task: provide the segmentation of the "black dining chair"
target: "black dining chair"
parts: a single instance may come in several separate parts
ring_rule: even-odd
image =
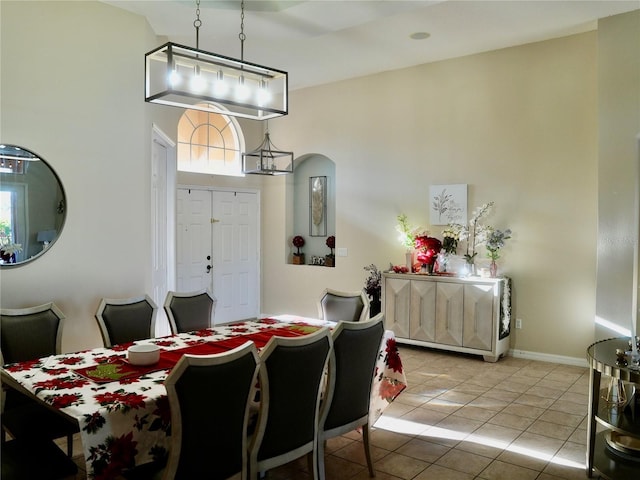
[[[2,365],[37,359],[61,353],[62,328],[65,316],[53,302],[42,305],[20,309],[0,309],[0,345],[0,357]],[[49,440],[67,437],[67,453],[70,458],[73,452],[73,434],[79,432],[78,423],[48,408],[39,401],[11,388],[6,388],[1,421],[2,425],[1,436],[4,444],[7,432],[12,438],[26,441]]]
[[[254,342],[247,342],[242,346],[221,354],[199,356],[185,355],[179,361],[165,381],[171,410],[171,423],[172,427],[170,455],[163,479],[202,479],[223,480],[240,472],[243,480],[247,479],[247,431],[251,401],[255,395],[256,379],[259,372],[259,357]]]
[[[363,321],[369,318],[369,310],[370,304],[369,299],[364,291],[356,292],[347,292],[326,288],[320,296],[317,304],[318,308],[318,314],[321,319],[334,322],[345,321],[353,321],[351,322]]]
[[[182,292],[168,291],[165,301],[164,306],[169,322],[172,334],[182,333],[209,328],[213,325],[213,319],[217,300],[206,289],[190,292]]]
[[[103,340],[104,346],[109,347],[155,337],[155,326],[158,308],[148,295],[131,298],[119,299],[102,298],[95,315]]]
[[[330,369],[330,374],[320,421],[318,445],[318,472],[320,480],[325,479],[324,456],[324,448],[326,440],[352,431],[362,426],[363,445],[370,477],[375,476],[370,450],[369,438],[370,434],[369,416],[372,384],[374,379],[374,371],[384,332],[384,315],[380,313],[369,320],[362,322],[339,322],[332,334],[333,340],[333,354],[330,358],[335,367]]]
[[[262,371],[260,408],[255,433],[249,445],[250,480],[256,480],[260,473],[290,462],[306,454],[312,457],[308,459],[310,470],[316,478],[319,408],[328,361],[332,346],[330,331],[326,327],[312,334],[294,338],[272,337],[260,354]]]

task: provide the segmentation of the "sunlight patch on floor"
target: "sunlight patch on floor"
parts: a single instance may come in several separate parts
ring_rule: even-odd
[[[534,449],[518,446],[502,440],[482,435],[464,433],[449,429],[435,426],[424,425],[416,422],[395,418],[388,416],[383,416],[375,423],[375,428],[402,434],[414,435],[418,435],[422,437],[462,441],[462,440],[496,448],[567,467],[579,469],[585,469],[585,463],[581,463],[570,460],[557,457],[557,453],[551,454],[545,453]]]

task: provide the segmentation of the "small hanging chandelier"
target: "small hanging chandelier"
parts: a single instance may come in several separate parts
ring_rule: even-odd
[[[145,101],[154,103],[229,115],[258,120],[264,120],[288,114],[288,72],[243,61],[244,35],[244,0],[241,5],[241,30],[239,36],[241,43],[241,60],[199,50],[199,29],[202,24],[200,17],[200,0],[196,0],[196,18],[193,24],[196,30],[196,49],[170,42],[163,45],[145,55]]]
[[[293,152],[281,151],[271,142],[267,121],[267,127],[263,142],[254,150],[248,153],[243,153],[243,173],[248,174],[273,175],[279,175],[288,174],[293,172]]]

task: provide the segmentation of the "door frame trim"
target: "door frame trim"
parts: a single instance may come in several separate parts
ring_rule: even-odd
[[[176,143],[156,124],[152,123],[150,148],[149,152],[150,160],[150,182],[153,182],[154,162],[153,150],[155,143],[164,147],[167,153],[165,179],[166,197],[166,211],[161,213],[167,217],[165,231],[166,239],[165,250],[167,271],[166,285],[168,290],[175,289],[176,277],[176,216],[177,152]],[[153,236],[156,229],[155,219],[157,206],[154,199],[153,184],[149,186],[149,197],[151,216],[149,224],[151,238],[148,240],[153,244]],[[156,324],[156,333],[167,333],[168,331],[157,330],[163,326],[168,327],[168,320],[165,326],[166,316],[162,311],[158,313],[159,320]],[[155,292],[155,286],[153,272],[149,271],[151,292]],[[154,261],[149,257],[150,271]]]

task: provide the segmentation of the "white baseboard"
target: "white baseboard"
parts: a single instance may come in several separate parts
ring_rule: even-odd
[[[568,365],[582,367],[587,367],[589,366],[586,358],[573,357],[541,353],[521,350],[510,349],[507,354],[507,355],[519,358],[555,363]]]

